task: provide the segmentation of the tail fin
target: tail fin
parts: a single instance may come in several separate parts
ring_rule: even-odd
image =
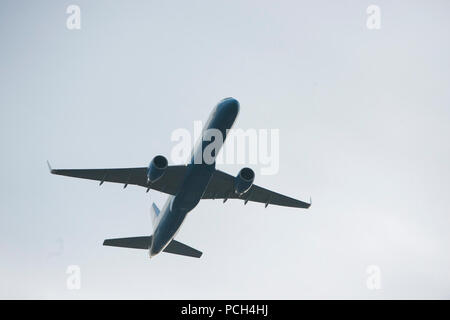
[[[151,210],[150,209],[151,220],[153,228],[154,229],[156,228],[157,222],[160,212],[159,208],[157,207],[155,203],[152,203]]]

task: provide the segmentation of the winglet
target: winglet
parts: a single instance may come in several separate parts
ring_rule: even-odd
[[[47,165],[49,169],[50,173],[54,173],[54,171],[51,166],[48,160],[47,161]]]

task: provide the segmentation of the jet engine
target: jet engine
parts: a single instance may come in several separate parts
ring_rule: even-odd
[[[162,177],[165,172],[166,168],[168,167],[168,163],[167,159],[163,156],[162,155],[158,155],[153,158],[149,165],[147,172],[147,176],[148,182],[152,183],[156,181]]]
[[[243,194],[249,190],[253,184],[253,183],[255,176],[254,171],[251,169],[246,167],[241,169],[235,179],[234,188],[235,193],[239,195]]]

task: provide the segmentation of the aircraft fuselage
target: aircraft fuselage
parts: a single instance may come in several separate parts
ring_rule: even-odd
[[[212,112],[202,131],[202,135],[196,145],[193,149],[190,161],[187,165],[188,169],[185,175],[182,183],[176,194],[169,196],[161,212],[154,230],[152,241],[149,250],[150,257],[160,253],[172,240],[180,228],[188,213],[195,208],[201,199],[215,170],[215,158],[220,148],[225,141],[227,130],[231,129],[239,112],[239,105],[238,101],[232,98],[227,98],[218,103]],[[215,151],[206,159],[204,159],[205,149],[211,142],[204,138],[204,134],[209,130],[217,132],[220,131],[222,138],[216,145]]]

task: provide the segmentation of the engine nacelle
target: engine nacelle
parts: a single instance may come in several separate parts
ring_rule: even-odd
[[[156,181],[161,178],[164,174],[167,167],[168,167],[168,163],[167,159],[163,156],[162,155],[158,155],[153,158],[149,165],[147,172],[147,176],[148,182],[152,183]]]
[[[241,169],[235,179],[234,188],[235,193],[239,195],[243,194],[249,190],[253,184],[254,178],[255,178],[255,174],[253,170],[249,168],[246,167]]]

